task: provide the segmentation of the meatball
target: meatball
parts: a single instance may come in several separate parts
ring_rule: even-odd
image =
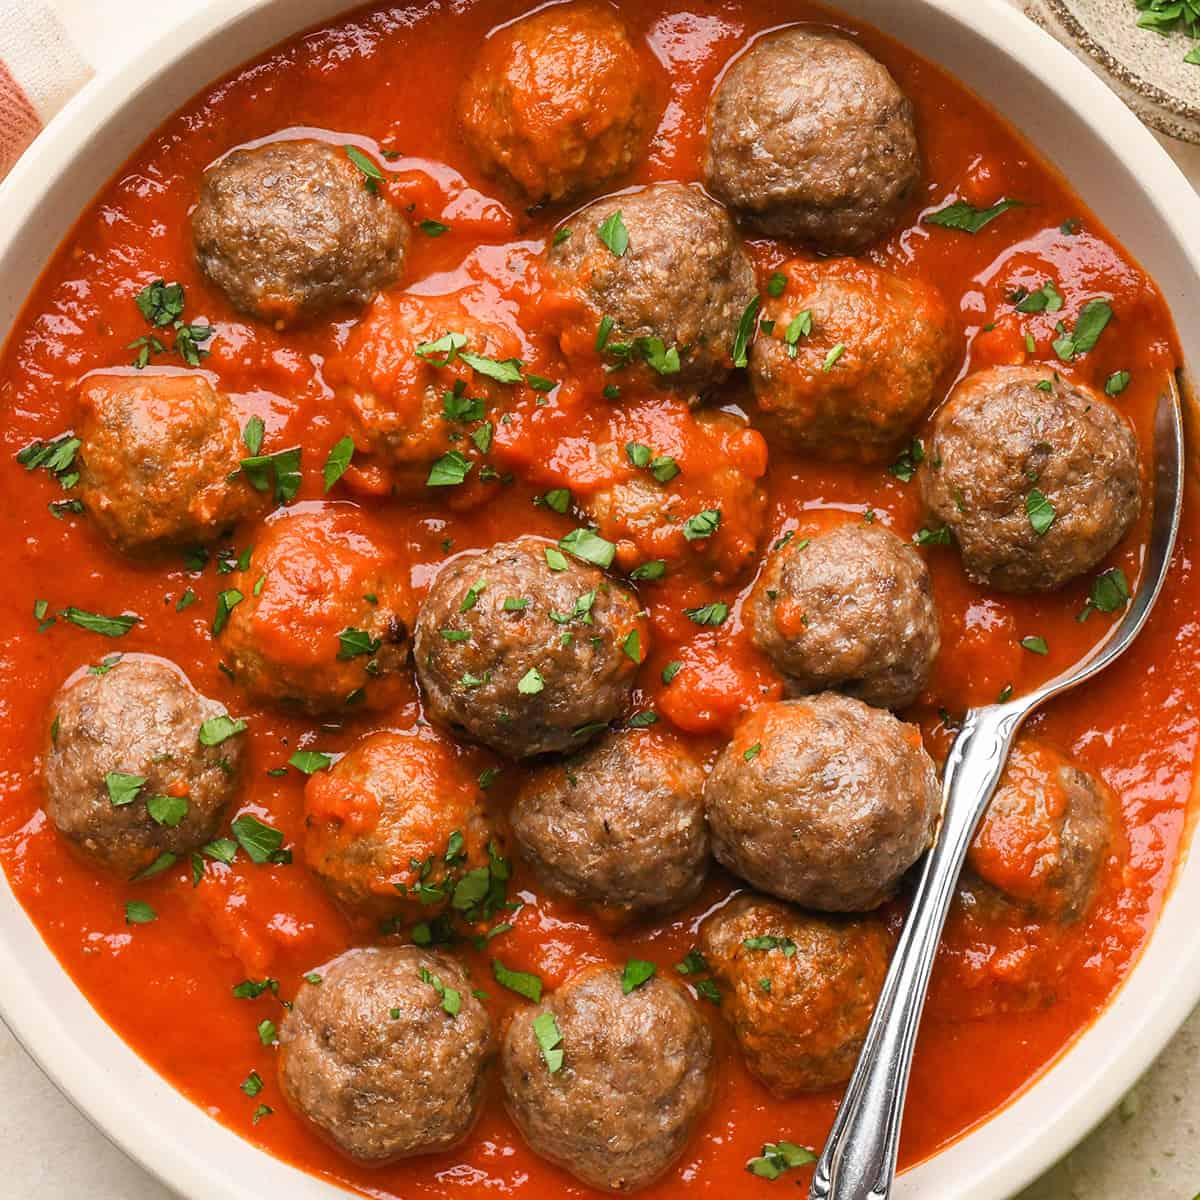
[[[362,1164],[380,1166],[406,1157],[451,1150],[469,1134],[479,1116],[484,1094],[484,1068],[494,1049],[489,1019],[461,965],[443,954],[408,947],[351,949],[305,978],[280,1029],[279,1078],[287,1102],[340,1151]]]
[[[933,519],[949,529],[959,545],[966,574],[976,583],[1009,593],[1051,590],[1097,566],[1132,526],[1140,511],[1140,470],[1136,436],[1125,418],[1098,392],[1042,366],[1001,366],[966,377],[937,415],[920,478],[922,497]]]
[[[940,791],[933,763],[922,746],[920,731],[886,712],[831,692],[807,698],[763,704],[744,720],[714,766],[706,786],[705,798],[715,857],[730,870],[767,893],[822,911],[854,912],[872,910],[891,896],[902,876],[930,844],[940,809]]]
[[[700,927],[700,950],[721,991],[721,1012],[733,1031],[750,1072],[779,1097],[821,1091],[847,1083],[854,1069],[889,966],[894,942],[884,921],[875,914],[855,917],[817,916],[757,895],[743,893],[712,915]]]
[[[758,39],[726,72],[710,104],[704,173],[707,189],[755,230],[772,237],[797,238],[826,253],[857,253],[895,228],[916,193],[921,174],[920,153],[914,126],[912,105],[885,67],[854,42],[834,32],[794,27]]]
[[[468,871],[488,865],[491,832],[478,783],[479,769],[468,755],[431,730],[419,728],[406,733],[376,732],[359,741],[331,770],[312,774],[305,788],[306,839],[305,854],[309,866],[346,910],[379,918],[406,917],[417,920],[436,914],[449,904],[455,881]]]
[[[371,528],[354,506],[338,504],[311,504],[277,514],[258,530],[247,569],[233,576],[218,606],[218,640],[239,684],[257,698],[317,714],[343,712],[349,706],[388,707],[405,694],[413,609],[407,567],[375,538]],[[222,612],[229,614],[221,628]]]
[[[652,85],[643,62],[619,16],[607,4],[580,3],[548,7],[494,31],[460,90],[458,110],[464,136],[486,172],[506,178],[533,203],[552,202],[598,188],[628,171],[644,152],[655,105]]]
[[[547,256],[554,287],[578,302],[566,307],[559,343],[569,359],[593,361],[598,349],[614,371],[612,378],[619,385],[624,379],[707,392],[719,385],[731,371],[733,344],[742,314],[754,296],[754,275],[727,213],[698,190],[676,183],[659,183],[634,192],[594,202],[570,219],[570,237],[555,238]],[[606,232],[618,215],[628,240],[624,248]]]
[[[363,320],[354,328],[343,351],[329,360],[326,376],[340,407],[347,411],[356,448],[385,468],[396,493],[428,497],[437,491],[453,493],[453,499],[461,504],[464,488],[429,486],[433,464],[452,450],[467,461],[470,485],[480,478],[481,445],[487,445],[513,390],[473,370],[458,351],[501,361],[520,358],[521,346],[512,333],[497,324],[484,322],[469,314],[457,298],[391,294],[378,297]]]
[[[634,596],[593,567],[564,556],[552,543],[527,535],[515,541],[460,555],[439,572],[418,615],[415,636],[416,666],[430,717],[514,759],[579,747],[618,714],[629,698],[635,673],[648,648],[648,628]]]
[[[905,280],[866,263],[845,259],[823,262],[789,261],[781,272],[786,283],[780,297],[766,300],[764,319],[771,333],[760,331],[751,351],[749,375],[759,424],[770,438],[793,450],[834,458],[881,462],[891,456],[929,408],[939,379],[956,361],[958,343],[947,306],[935,288],[921,282]]]
[[[246,726],[229,721],[224,706],[199,694],[177,666],[158,657],[130,655],[76,673],[66,681],[53,702],[49,744],[44,768],[48,813],[56,828],[93,862],[125,877],[135,876],[166,854],[178,855],[213,840],[237,788]]]
[[[547,890],[618,917],[663,913],[679,907],[698,895],[707,871],[708,837],[703,808],[704,773],[699,763],[677,738],[657,731],[632,731],[609,735],[576,757],[540,768],[525,778],[510,816],[516,842]]]
[[[142,372],[136,375],[91,375],[82,383],[79,395],[79,497],[88,514],[107,539],[122,552],[144,554],[183,544],[208,542],[260,507],[261,499],[238,469],[246,452],[241,444],[239,421],[228,399],[199,374]]]
[[[1014,906],[1041,920],[1067,925],[1081,919],[1095,898],[1102,867],[1113,840],[1113,798],[1105,785],[1047,744],[1024,738],[1013,750],[1000,783],[968,853],[965,887],[978,903]]]
[[[655,976],[625,995],[620,969],[602,964],[579,973],[537,1006],[518,1010],[507,1029],[502,1048],[502,1080],[509,1114],[533,1150],[595,1189],[631,1192],[656,1180],[678,1159],[711,1099],[714,1077],[712,1034],[690,997],[676,982]]]
[[[747,426],[742,418],[720,411],[690,412],[682,400],[659,397],[618,406],[589,446],[591,461],[586,470],[573,464],[570,476],[564,480],[579,507],[594,521],[600,534],[615,544],[617,563],[627,571],[648,562],[663,561],[669,574],[694,563],[719,583],[737,578],[754,562],[767,517],[767,496],[763,485],[767,467],[767,448],[761,434]]]
[[[939,622],[928,569],[913,547],[878,524],[846,524],[811,538],[792,537],[769,556],[748,600],[748,612],[753,640],[787,677],[795,694],[837,689],[881,708],[904,708],[915,701],[925,685],[940,646]]]
[[[206,172],[191,222],[197,265],[238,310],[282,328],[320,316],[343,304],[364,304],[375,292],[396,282],[402,273],[410,232],[407,222],[351,158],[348,150],[310,139],[273,142],[228,154]]]

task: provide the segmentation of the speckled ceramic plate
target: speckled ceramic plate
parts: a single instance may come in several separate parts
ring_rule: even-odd
[[[1196,43],[1183,33],[1165,35],[1136,25],[1139,14],[1133,0],[1030,0],[1024,5],[1029,16],[1053,34],[1096,71],[1144,121],[1163,133],[1200,144],[1200,64],[1186,63],[1185,56]]]

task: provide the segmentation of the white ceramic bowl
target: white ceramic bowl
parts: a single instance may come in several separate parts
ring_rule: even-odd
[[[1200,199],[1154,139],[1108,90],[1065,49],[998,0],[839,0],[839,8],[888,32],[957,75],[1019,127],[1070,180],[1100,217],[1154,276],[1176,316],[1188,362],[1200,362]],[[176,1093],[115,1036],[68,979],[0,879],[0,1014],[54,1081],[118,1146],[190,1200],[254,1200],[282,1194],[294,1200],[329,1200],[345,1193],[257,1151]],[[68,234],[85,200],[98,192],[141,142],[181,104],[229,70],[295,32],[351,9],[358,0],[218,0],[111,77],[97,78],[62,112],[0,188],[0,328],[8,329],[51,254]],[[1195,913],[1200,911],[1200,858],[1185,862],[1145,954],[1110,1007],[1051,1069],[1015,1103],[937,1157],[901,1177],[895,1200],[1003,1200],[1073,1146],[1119,1100],[1200,999],[1200,940],[1195,935]]]

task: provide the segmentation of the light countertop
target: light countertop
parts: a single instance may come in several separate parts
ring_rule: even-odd
[[[1200,1015],[1199,1010],[1118,1109],[1077,1149],[1023,1194],[1018,1200],[1192,1200],[1200,1190],[1200,1056]],[[94,1200],[171,1200],[172,1193],[147,1175],[93,1129],[50,1084],[0,1024],[0,1145],[6,1151],[0,1197],[71,1196]],[[204,0],[52,0],[92,62],[101,69],[115,65],[140,48],[142,36],[157,36],[168,22],[180,20],[205,6]],[[1169,146],[1194,183],[1200,188],[1200,147]]]

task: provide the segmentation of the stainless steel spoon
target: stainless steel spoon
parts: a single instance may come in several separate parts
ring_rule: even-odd
[[[809,1200],[888,1200],[895,1175],[899,1136],[915,1041],[936,951],[964,859],[976,829],[997,786],[1017,732],[1027,717],[1046,701],[1097,675],[1119,657],[1139,635],[1160,593],[1172,556],[1178,531],[1184,484],[1184,443],[1179,392],[1173,377],[1156,410],[1154,441],[1155,462],[1152,529],[1142,581],[1121,619],[1106,639],[1077,664],[1026,696],[969,711],[951,748],[944,770],[942,823],[935,844],[926,856],[906,923],[898,943],[859,1060],[815,1171]]]

